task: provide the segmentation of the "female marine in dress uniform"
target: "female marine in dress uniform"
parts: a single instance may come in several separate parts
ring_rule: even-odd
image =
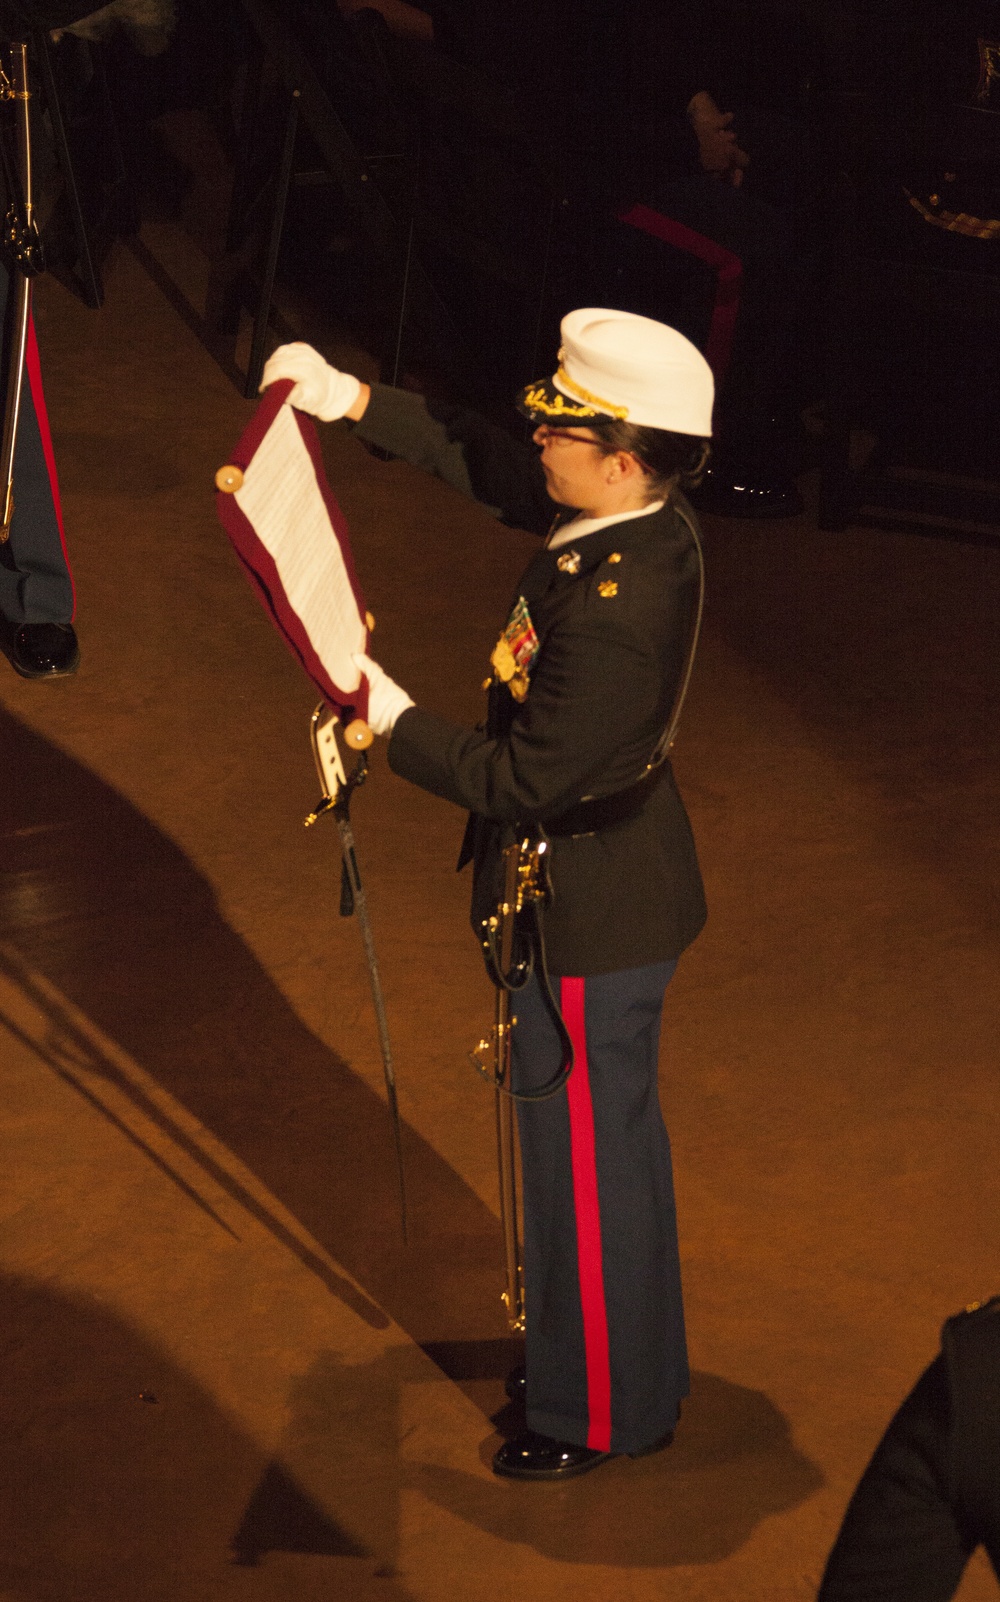
[[[699,351],[674,329],[629,313],[587,308],[565,317],[556,375],[527,386],[518,404],[535,425],[534,449],[460,408],[429,411],[422,398],[339,374],[307,345],[282,346],[265,367],[264,383],[293,378],[292,405],[324,418],[348,417],[362,438],[429,469],[495,509],[506,522],[549,536],[521,579],[504,633],[517,661],[499,651],[485,729],[466,730],[415,704],[373,661],[358,659],[369,679],[369,722],[388,737],[392,770],[471,813],[467,853],[474,861],[472,922],[477,934],[499,900],[499,854],[522,830],[541,825],[549,839],[553,897],[543,921],[552,987],[576,1051],[567,1086],[550,1100],[519,1103],[525,1225],[527,1433],[503,1445],[493,1461],[497,1474],[550,1480],[584,1472],[615,1454],[639,1455],[669,1442],[688,1383],[670,1153],[657,1094],[657,1052],[663,993],[680,955],[705,921],[702,885],[689,825],[663,746],[688,661],[699,597],[702,563],[692,514],[679,489],[705,465],[713,402],[712,374]],[[562,1059],[559,1039],[537,977],[518,996],[512,1046],[514,1088],[528,1092],[550,1082]]]

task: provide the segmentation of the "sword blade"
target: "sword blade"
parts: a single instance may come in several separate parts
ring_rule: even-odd
[[[5,160],[9,208],[5,225],[14,247],[8,269],[10,281],[6,336],[6,363],[2,436],[0,440],[0,495],[4,498],[0,514],[0,545],[8,541],[14,510],[14,458],[24,379],[26,350],[31,310],[30,249],[34,220],[27,47],[24,43],[10,45],[9,65],[17,118],[17,155],[6,151]]]
[[[371,992],[379,1039],[395,1150],[400,1202],[400,1219],[404,1243],[408,1243],[407,1203],[400,1119],[391,1044],[372,927],[358,865],[354,837],[349,818],[336,806],[334,811],[340,836],[343,859],[354,896],[354,905],[362,935],[368,969]]]

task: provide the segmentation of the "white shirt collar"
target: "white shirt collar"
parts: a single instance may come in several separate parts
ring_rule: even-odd
[[[547,543],[547,549],[555,549],[567,544],[574,543],[598,530],[616,523],[630,520],[659,511],[666,504],[662,499],[651,503],[637,510],[632,510],[599,518],[586,518],[579,515],[570,522],[557,529]]]

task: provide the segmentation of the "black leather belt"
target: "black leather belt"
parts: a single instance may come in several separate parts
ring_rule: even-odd
[[[627,789],[605,796],[583,800],[554,819],[544,821],[542,826],[549,837],[560,838],[587,835],[630,821],[639,814],[663,777],[667,762],[662,762]]]

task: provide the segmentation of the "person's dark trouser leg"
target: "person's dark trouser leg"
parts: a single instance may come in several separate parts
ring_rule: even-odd
[[[800,121],[752,108],[737,113],[736,138],[751,154],[751,163],[740,188],[701,172],[654,186],[653,202],[669,216],[718,243],[741,259],[744,272],[740,308],[728,372],[719,388],[713,467],[722,480],[747,474],[751,479],[780,481],[798,470],[796,446],[797,414],[804,403],[815,398],[819,357],[816,303],[819,267],[825,256],[826,208],[822,169],[808,127]]]
[[[0,546],[0,615],[13,631],[26,623],[71,623],[74,611],[74,593],[57,512],[52,478],[43,443],[33,392],[38,375],[25,371],[14,465],[14,513],[9,541]],[[7,272],[0,267],[0,322],[4,315],[8,290]]]
[[[598,1450],[633,1453],[657,1443],[673,1428],[688,1382],[670,1152],[657,1094],[657,1052],[663,991],[676,965],[669,963],[589,978],[553,981],[577,1047],[577,1061],[567,1089],[547,1102],[519,1104],[525,1222],[527,1422],[538,1433]],[[515,1088],[533,1088],[545,1082],[558,1064],[559,1044],[536,981],[516,999],[517,1025],[513,1033]]]
[[[741,259],[743,272],[739,314],[728,372],[718,394],[716,451],[746,464],[773,465],[765,459],[773,453],[771,421],[793,362],[801,271],[788,218],[752,192],[703,175],[666,183],[657,201],[667,215],[718,243]]]

